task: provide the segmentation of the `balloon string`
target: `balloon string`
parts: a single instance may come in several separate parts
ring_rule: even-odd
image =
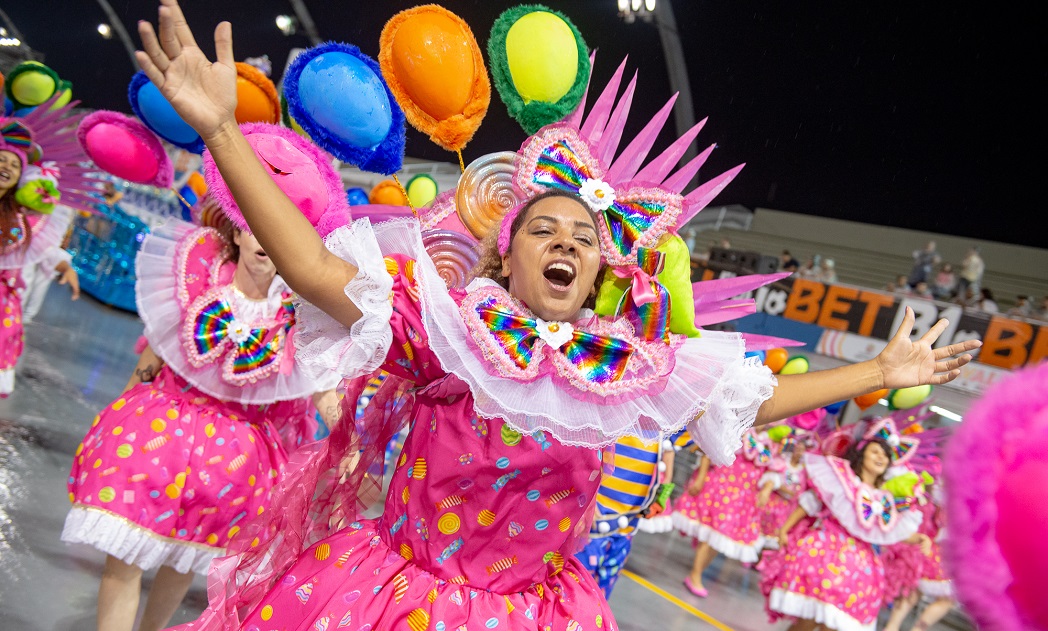
[[[409,207],[413,213],[414,217],[418,218],[419,214],[417,210],[413,205],[409,197],[406,189],[401,182],[396,174],[393,174],[393,178],[395,182],[400,188]]]
[[[187,208],[191,209],[193,205],[188,202],[179,192],[172,187],[170,189]]]
[[[463,156],[461,150],[456,150],[458,157],[461,172],[465,172],[465,168]]]

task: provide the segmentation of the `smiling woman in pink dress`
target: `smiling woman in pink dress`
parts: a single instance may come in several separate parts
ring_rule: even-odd
[[[605,169],[572,123],[547,126],[522,146],[514,183],[525,200],[503,218],[498,241],[488,240],[477,277],[464,291],[448,291],[422,244],[418,222],[410,218],[371,225],[365,218],[333,230],[324,239],[272,181],[235,124],[235,76],[230,25],[216,29],[217,63],[204,59],[175,0],[162,1],[158,38],[149,22],[139,25],[144,47],[137,59],[179,114],[200,133],[252,230],[294,290],[316,309],[304,305],[299,350],[347,377],[346,410],[378,369],[389,374],[357,423],[340,423],[316,459],[281,484],[276,521],[253,521],[255,532],[277,527],[282,536],[252,552],[217,563],[212,572],[209,610],[188,628],[305,629],[456,629],[465,624],[507,629],[617,628],[595,580],[572,556],[586,540],[601,475],[602,448],[629,434],[653,439],[686,426],[708,456],[727,465],[749,425],[786,417],[887,385],[949,381],[969,358],[949,358],[977,342],[931,350],[943,324],[915,343],[908,338],[913,314],[877,361],[776,380],[756,359],[748,359],[740,336],[707,330],[694,339],[669,333],[647,337],[627,317],[597,317],[589,309],[605,258],[610,265],[638,266],[643,249],[666,234],[688,200],[676,189],[630,190],[629,181],[604,183]],[[411,427],[379,519],[361,518],[355,499],[376,489],[364,476],[403,421]],[[631,191],[646,222],[640,237],[624,228]],[[356,453],[348,480],[336,485],[322,473]]]

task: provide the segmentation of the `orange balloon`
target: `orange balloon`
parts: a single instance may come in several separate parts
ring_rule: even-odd
[[[195,171],[188,176],[187,184],[198,197],[203,197],[207,190],[206,183],[202,174],[196,171]]]
[[[448,150],[459,151],[472,138],[486,113],[490,100],[490,86],[481,51],[468,25],[460,17],[438,5],[428,4],[403,11],[392,17],[383,28],[380,40],[379,61],[383,76],[410,124],[430,137],[433,142]]]
[[[874,392],[859,396],[854,398],[853,401],[859,406],[861,410],[865,410],[877,403],[881,399],[887,396],[890,391],[887,389],[882,389]]]
[[[462,111],[467,103],[476,70],[469,41],[460,25],[442,13],[427,12],[413,14],[402,22],[393,37],[391,52],[392,68],[410,98],[425,112],[437,120],[443,120]]]
[[[369,202],[373,204],[402,206],[408,206],[408,200],[399,186],[394,180],[383,180],[374,186],[369,193]]]
[[[236,80],[237,96],[237,106],[235,112],[235,117],[238,123],[258,122],[276,124],[280,121],[280,105],[275,86],[271,80],[255,67],[245,63],[237,62],[236,67],[238,75]]]
[[[788,360],[788,351],[783,348],[773,348],[766,351],[764,363],[773,373],[777,373],[781,370]]]

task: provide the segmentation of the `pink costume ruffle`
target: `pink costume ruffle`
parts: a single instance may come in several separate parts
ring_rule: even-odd
[[[250,404],[264,404],[310,396],[316,392],[332,389],[339,383],[339,375],[333,371],[304,373],[298,360],[293,360],[288,338],[297,335],[297,326],[286,333],[272,314],[275,310],[281,318],[281,301],[291,293],[279,276],[274,277],[266,302],[246,300],[232,285],[233,264],[224,262],[222,253],[225,243],[216,230],[181,222],[173,222],[146,237],[136,259],[136,302],[139,314],[145,325],[144,334],[154,352],[179,375],[200,390],[220,400]],[[269,364],[257,369],[252,367],[259,355],[237,354],[235,325],[239,322],[245,330],[260,329],[271,332],[265,341],[273,346]],[[209,323],[211,299],[222,299],[231,310],[234,321],[222,336],[223,325]],[[209,334],[209,327],[217,328],[218,332],[196,346],[193,336]],[[244,365],[251,369],[233,375],[232,363]],[[289,315],[293,324],[298,314]]]

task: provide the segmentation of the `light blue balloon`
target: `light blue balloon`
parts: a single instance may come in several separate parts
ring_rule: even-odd
[[[174,143],[189,144],[197,140],[199,136],[195,130],[182,119],[167,100],[153,83],[147,81],[138,91],[138,104],[146,123],[160,135]]]
[[[392,124],[392,115],[390,103],[382,81],[371,69],[355,56],[339,51],[331,51],[320,55],[308,62],[298,78],[298,96],[303,108],[322,127],[351,144],[363,148],[374,148],[386,138]]]

